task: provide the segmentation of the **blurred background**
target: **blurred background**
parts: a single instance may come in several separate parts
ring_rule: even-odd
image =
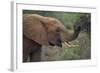
[[[53,17],[59,19],[69,31],[74,31],[73,26],[79,24],[81,25],[81,31],[78,37],[78,38],[71,42],[71,44],[78,45],[73,47],[69,47],[65,45],[62,42],[63,46],[62,49],[64,50],[58,49],[60,48],[56,46],[54,47],[49,46],[47,47],[48,46],[43,46],[42,49],[41,55],[42,61],[54,61],[58,60],[56,61],[61,60],[76,60],[91,59],[91,15],[90,13],[86,13],[66,12],[46,11],[41,11],[27,10],[23,10],[23,14],[40,14],[38,15]]]

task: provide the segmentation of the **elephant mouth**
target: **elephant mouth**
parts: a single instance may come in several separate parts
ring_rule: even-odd
[[[54,46],[56,45],[50,42],[49,43],[50,46]]]
[[[59,47],[62,47],[62,45],[61,41],[57,41],[56,43],[55,41],[55,44],[51,42],[49,42],[50,47],[51,46],[55,46],[55,45]]]
[[[55,46],[56,45],[60,47],[62,47],[62,44],[60,43],[55,44],[50,42],[49,43],[50,46]],[[70,42],[64,42],[65,45],[71,47],[71,46]]]

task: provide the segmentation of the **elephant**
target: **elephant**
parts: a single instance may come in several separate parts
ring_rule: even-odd
[[[43,16],[38,14],[23,14],[23,62],[27,62],[28,57],[30,58],[30,62],[36,62],[41,61],[41,49],[42,45],[51,46],[56,46],[54,45],[61,47],[62,47],[62,43],[65,42],[66,42],[68,45],[70,41],[75,40],[78,36],[79,33],[81,29],[80,25],[74,25],[74,31],[72,33],[68,31],[64,25],[63,25],[61,21],[56,18],[52,17]]]

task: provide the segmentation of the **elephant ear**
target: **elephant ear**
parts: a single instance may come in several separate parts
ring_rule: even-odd
[[[47,33],[42,24],[39,20],[39,19],[33,16],[29,15],[24,15],[23,20],[23,31],[25,36],[30,39],[33,40],[38,43],[42,45],[48,45]]]

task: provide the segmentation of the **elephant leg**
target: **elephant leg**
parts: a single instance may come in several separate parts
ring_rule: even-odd
[[[30,53],[30,62],[37,62],[41,61],[41,47],[39,45],[37,49],[36,47],[36,50]]]
[[[26,36],[23,35],[23,62],[28,62],[28,58],[31,51],[31,49],[34,45],[34,42],[26,37]]]
[[[31,46],[28,43],[23,46],[23,62],[28,62],[28,58],[30,53],[30,54],[31,48],[29,47],[28,46]],[[28,46],[27,45],[28,45]]]
[[[28,57],[28,53],[27,50],[26,52],[24,48],[23,53],[23,62],[27,62]]]

